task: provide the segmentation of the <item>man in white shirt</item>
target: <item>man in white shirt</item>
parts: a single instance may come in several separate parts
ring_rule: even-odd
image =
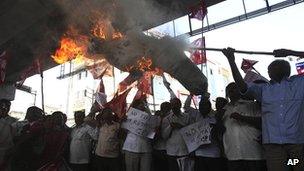
[[[119,159],[120,153],[120,144],[119,133],[121,128],[120,127],[120,123],[115,121],[113,113],[111,109],[109,108],[104,108],[100,116],[100,119],[98,119],[99,125],[99,131],[98,140],[95,152],[96,156],[96,162],[97,170],[100,171],[118,171],[120,170],[121,162]]]
[[[226,130],[223,136],[223,140],[225,151],[226,156],[228,160],[228,167],[229,171],[242,171],[246,170],[251,171],[264,171],[266,168],[266,164],[264,160],[262,148],[261,144],[259,144],[259,138],[262,132],[257,128],[260,128],[261,122],[261,114],[260,105],[253,101],[246,101],[241,99],[241,95],[237,86],[235,83],[230,83],[226,88],[226,92],[230,100],[230,102],[223,108],[226,110],[223,117],[223,122]]]
[[[128,132],[126,139],[123,146],[123,149],[125,153],[125,157],[126,171],[150,171],[151,169],[152,157],[152,144],[151,140],[146,137],[143,137],[135,134],[131,132]],[[132,105],[132,107],[142,111],[146,111],[148,110],[143,100],[139,99],[140,100],[135,100]]]
[[[8,112],[9,114],[11,104],[9,100],[3,99],[1,99],[0,102],[0,170],[4,170],[6,168],[8,164],[5,158],[7,154],[7,153],[13,146],[13,130],[12,125],[15,121],[16,123],[16,119],[8,115]]]
[[[201,100],[199,104],[199,109],[195,109],[191,107],[190,107],[192,96],[193,95],[189,95],[185,103],[184,110],[188,113],[193,117],[194,122],[200,122],[205,124],[209,124],[209,125],[212,129],[211,133],[209,136],[211,143],[209,144],[202,145],[197,149],[195,151],[195,171],[221,171],[225,170],[225,161],[221,158],[219,144],[217,144],[212,136],[212,132],[215,131],[213,127],[215,126],[216,122],[215,115],[214,117],[214,112],[211,107],[211,103],[210,102],[209,97],[201,98]]]
[[[161,134],[162,130],[168,126],[167,124],[169,124],[168,122],[164,122],[164,119],[167,117],[171,110],[171,106],[170,102],[163,102],[160,106],[160,111],[156,111],[155,115],[157,115],[157,112],[161,113],[159,117],[161,118],[160,125],[157,131],[155,141],[153,145],[153,166],[154,170],[161,171],[167,171],[169,167],[168,168],[168,164],[166,152],[166,144],[167,140],[162,137]]]
[[[170,101],[172,108],[172,112],[169,116],[165,117],[163,122],[168,122],[167,127],[163,130],[162,134],[165,139],[167,139],[166,149],[168,157],[169,166],[169,170],[172,171],[181,170],[185,170],[191,166],[189,166],[191,163],[189,157],[189,153],[187,147],[183,138],[179,130],[184,127],[190,124],[190,118],[188,114],[182,112],[181,109],[181,102],[178,98],[174,98]]]
[[[89,170],[89,168],[91,149],[92,139],[96,140],[97,138],[97,129],[94,128],[90,126],[84,122],[85,117],[85,113],[80,111],[79,111],[74,114],[76,126],[72,129],[71,133],[70,152],[70,163],[73,170],[74,171],[84,171]]]

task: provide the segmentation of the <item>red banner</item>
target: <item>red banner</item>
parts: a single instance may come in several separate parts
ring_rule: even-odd
[[[206,51],[204,50],[192,50],[190,51],[191,55],[190,58],[193,63],[197,65],[201,64],[206,63]],[[200,38],[196,40],[191,43],[191,47],[198,48],[204,48],[205,46],[205,38],[203,37],[204,38]]]
[[[104,106],[107,107],[111,108],[114,113],[120,118],[123,118],[125,116],[127,108],[127,104],[126,100],[127,96],[131,89],[131,88],[127,90],[123,93],[119,95],[115,96],[114,97],[111,101],[105,104]]]
[[[246,59],[243,59],[242,63],[241,68],[246,74],[247,72],[252,70],[254,65],[258,62],[258,61]]]
[[[203,1],[197,6],[191,7],[190,8],[190,12],[189,17],[191,18],[195,18],[199,20],[203,20],[208,12],[207,9],[207,7]]]

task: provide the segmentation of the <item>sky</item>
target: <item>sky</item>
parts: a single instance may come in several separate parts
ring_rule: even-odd
[[[284,48],[303,51],[304,29],[304,22],[302,22],[304,17],[304,2],[290,7],[252,19],[211,31],[204,34],[206,38],[206,47],[219,48],[232,47],[238,50],[259,51],[267,51],[271,52],[275,49]],[[55,77],[59,76],[59,66],[44,72],[45,78],[44,86],[45,90],[45,103],[54,106],[62,106],[67,98],[67,95],[65,90],[68,86],[68,80],[59,80]],[[214,23],[234,16],[239,15],[243,12],[243,8],[240,4],[241,0],[227,0],[221,4],[208,8],[208,18],[210,23]],[[258,71],[268,79],[267,71],[267,67],[274,58],[270,56],[258,55],[244,55],[236,54],[236,63],[240,66],[242,58],[253,59],[259,61],[255,66]],[[16,90],[15,100],[13,101],[11,110],[18,111],[25,111],[27,107],[33,105],[34,99],[34,95]],[[26,79],[25,84],[37,91],[36,106],[41,107],[40,79],[38,75]],[[210,59],[218,62],[222,65],[228,67],[228,63],[225,57],[220,52],[210,52],[208,51],[206,56]],[[188,20],[182,18],[175,21],[177,34],[189,31]],[[266,2],[263,0],[246,1],[248,10],[253,10],[261,7]],[[173,33],[173,28],[167,24],[159,28],[159,29],[172,35]],[[293,63],[292,62],[292,74],[297,74]],[[201,26],[199,21],[194,22],[195,28]],[[280,2],[277,0],[271,0],[269,4]]]

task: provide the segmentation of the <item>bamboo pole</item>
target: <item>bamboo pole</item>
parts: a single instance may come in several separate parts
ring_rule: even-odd
[[[43,72],[42,70],[40,75],[41,79],[41,103],[43,112],[45,113],[45,109],[44,96],[44,79]],[[35,102],[36,100],[36,94],[35,96]]]
[[[247,51],[239,50],[235,50],[235,53],[249,54],[252,55],[272,55],[272,56],[274,55],[273,52],[269,52],[255,51]],[[203,48],[191,47],[191,49],[196,50],[203,50],[212,51],[216,51],[220,52],[224,49],[216,48]]]

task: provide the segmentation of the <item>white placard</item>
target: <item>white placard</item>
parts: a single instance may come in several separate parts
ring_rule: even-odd
[[[132,108],[131,107],[127,114],[127,120],[122,124],[122,128],[124,128],[137,135],[138,135],[152,139],[153,139],[155,134],[154,129],[156,124],[157,126],[158,118],[158,117],[150,115],[145,112]]]
[[[189,152],[191,152],[195,150],[200,146],[204,144],[210,144],[211,142],[210,138],[211,128],[209,123],[208,120],[204,120],[197,122],[181,129],[180,132],[187,146]]]

